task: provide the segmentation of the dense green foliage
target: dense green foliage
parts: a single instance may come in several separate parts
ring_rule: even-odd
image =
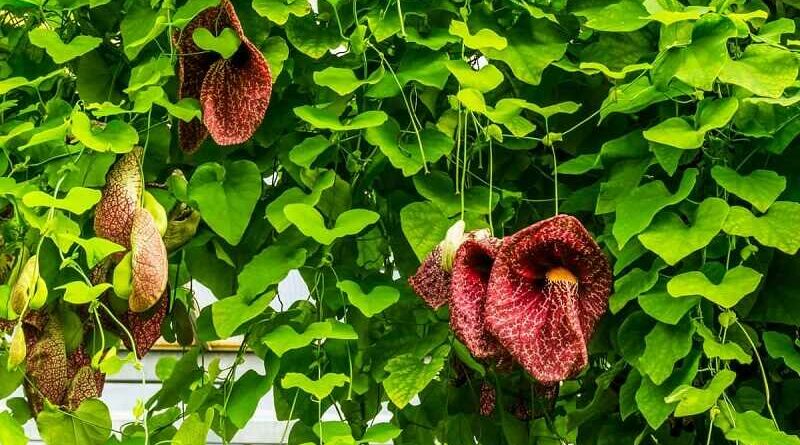
[[[270,109],[252,141],[230,149],[207,140],[198,152],[186,156],[178,147],[176,123],[200,117],[197,100],[175,98],[177,52],[171,36],[217,0],[0,0],[0,203],[2,207],[1,300],[8,301],[13,284],[9,280],[34,251],[48,292],[45,310],[63,317],[67,347],[85,343],[99,368],[109,374],[139,363],[134,356],[103,353],[122,347],[97,297],[110,286],[89,287],[90,268],[119,247],[93,236],[92,217],[108,169],[118,155],[142,145],[146,186],[173,219],[193,208],[202,217],[198,232],[170,254],[171,310],[162,326],[163,337],[191,345],[181,359],[159,362],[160,392],[136,407],[137,422],[111,431],[108,408],[99,400],[87,400],[73,413],[49,406],[34,420],[47,444],[202,444],[209,429],[229,440],[249,421],[259,400],[270,391],[289,443],[526,444],[739,443],[745,445],[800,445],[800,295],[796,281],[800,271],[800,148],[792,142],[800,132],[796,17],[800,17],[800,1],[720,0],[321,0],[316,12],[303,0],[234,0],[246,34],[270,62],[274,83]],[[553,404],[536,392],[531,378],[517,368],[509,373],[473,359],[449,331],[447,308],[431,312],[405,282],[457,219],[502,236],[559,212],[576,215],[595,235],[613,263],[616,290],[590,346],[591,364],[582,374],[563,383]],[[206,342],[236,335],[265,362],[261,375],[201,359]],[[0,444],[26,444],[21,424],[33,420],[23,401],[11,398],[0,415]],[[291,269],[300,269],[311,297],[288,308],[278,303],[277,285]],[[5,367],[14,345],[9,336],[0,358],[0,397],[9,397],[23,381],[24,369]],[[201,48],[230,55],[240,43],[234,35],[193,34]],[[219,301],[198,312],[192,302],[191,279],[210,288]],[[478,414],[480,388],[486,383],[497,389],[497,406],[489,417]],[[320,423],[320,414],[334,406],[342,421]],[[372,424],[383,405],[393,413],[391,423]],[[3,302],[0,318],[14,317]]]

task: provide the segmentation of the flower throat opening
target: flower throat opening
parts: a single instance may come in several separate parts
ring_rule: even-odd
[[[574,274],[566,268],[561,266],[557,266],[549,269],[546,273],[546,278],[549,283],[562,283],[572,285],[577,285],[577,280]]]

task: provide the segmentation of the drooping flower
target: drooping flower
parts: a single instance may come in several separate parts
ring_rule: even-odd
[[[210,134],[218,145],[231,145],[244,142],[250,138],[260,124],[268,107],[272,86],[270,69],[262,53],[247,38],[233,6],[229,0],[223,0],[219,6],[207,9],[195,17],[182,32],[178,32],[174,37],[180,53],[179,64],[179,98],[194,98],[199,100],[204,121],[179,122],[180,147],[187,152],[194,152]],[[215,53],[204,51],[196,45],[192,37],[195,30],[204,27],[217,37],[226,28],[231,28],[237,35],[241,43],[235,54],[227,59]]]
[[[485,382],[480,386],[479,403],[479,412],[481,416],[487,417],[491,416],[495,409],[496,405],[496,391],[493,385]]]
[[[135,343],[136,354],[140,359],[145,356],[155,343],[161,336],[161,325],[166,315],[169,308],[169,292],[167,287],[162,296],[154,306],[145,312],[135,312],[130,309],[120,316],[120,320],[126,327],[130,333]],[[130,344],[130,340],[127,335],[121,335],[121,338],[128,349],[132,350],[133,346]]]
[[[532,225],[516,233],[505,240],[496,257],[490,278],[485,313],[487,328],[522,366],[529,373],[540,382],[558,382],[574,375],[588,364],[587,344],[593,333],[597,320],[606,310],[612,284],[612,275],[608,261],[595,241],[576,218],[566,215],[559,215]]]
[[[502,244],[502,240],[490,237],[488,231],[477,231],[471,233],[458,249],[454,259],[451,280],[450,313],[450,325],[455,334],[465,345],[476,358],[487,358],[501,355],[503,351],[501,346],[486,329],[484,317],[484,307],[487,297],[487,288],[491,271],[497,252]]]
[[[106,184],[102,192],[102,196],[95,209],[94,229],[97,235],[112,241],[126,248],[130,248],[130,233],[133,222],[134,213],[139,206],[144,185],[140,170],[143,152],[142,147],[135,147],[132,151],[125,154],[114,163],[106,177]]]
[[[463,220],[459,220],[448,230],[444,240],[435,247],[425,258],[415,274],[409,278],[409,283],[413,289],[431,308],[435,310],[448,303],[450,299],[451,289],[451,276],[455,254],[465,237],[464,232],[465,224]]]

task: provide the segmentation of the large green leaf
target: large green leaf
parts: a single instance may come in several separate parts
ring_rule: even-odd
[[[726,432],[725,436],[728,440],[737,441],[743,445],[800,445],[800,439],[796,436],[787,434],[778,430],[772,421],[763,417],[754,411],[748,411],[744,413],[735,413],[735,426]]]
[[[765,246],[774,247],[793,256],[800,248],[800,234],[795,228],[800,226],[800,203],[779,201],[774,203],[764,215],[757,217],[745,208],[736,206],[731,208],[722,228],[726,233],[737,236],[752,237]]]
[[[762,278],[762,274],[746,266],[737,266],[727,271],[720,283],[712,283],[702,272],[696,271],[684,273],[673,277],[667,284],[668,292],[674,297],[682,297],[694,295],[699,295],[727,309],[731,308],[737,304],[742,298],[756,290]]]
[[[466,23],[458,20],[451,20],[449,27],[449,32],[454,35],[462,39],[464,46],[473,49],[491,49],[502,50],[507,47],[508,42],[505,38],[490,29],[481,29],[473,35],[468,28]]]
[[[426,163],[431,163],[450,153],[454,146],[454,142],[451,137],[432,127],[422,129],[419,133],[419,138],[411,134],[402,135],[398,124],[394,119],[390,119],[381,125],[368,128],[365,134],[365,139],[371,144],[377,146],[388,159],[394,167],[400,169],[405,176],[412,176],[423,168]]]
[[[255,412],[261,399],[268,391],[272,384],[272,381],[254,370],[248,370],[233,384],[227,404],[226,409],[226,415],[235,426],[240,429],[245,428]]]
[[[85,113],[78,111],[72,113],[70,129],[75,138],[89,148],[97,151],[104,152],[125,153],[131,151],[139,140],[137,131],[129,124],[121,120],[115,119],[104,124],[96,123],[93,124]]]
[[[294,113],[299,117],[313,126],[320,129],[328,129],[336,131],[340,131],[357,130],[379,126],[388,120],[388,116],[383,111],[371,110],[351,117],[347,117],[344,121],[340,120],[339,112],[333,108],[320,108],[309,105],[294,108]]]
[[[586,19],[584,26],[600,31],[613,32],[629,32],[638,30],[649,23],[648,13],[641,0],[581,0],[570,4],[573,14]]]
[[[37,28],[29,31],[28,36],[31,44],[45,49],[48,54],[56,64],[62,64],[75,58],[87,53],[99,46],[102,42],[101,38],[89,36],[81,35],[75,37],[68,43],[64,43],[56,32],[50,29],[42,28]]]
[[[164,3],[160,9],[153,9],[149,1],[141,0],[135,0],[127,11],[120,25],[123,46],[125,55],[131,60],[135,59],[145,46],[156,38],[168,27],[170,8],[171,3]]]
[[[698,207],[691,225],[686,226],[678,215],[668,212],[657,215],[652,224],[642,233],[638,235],[640,242],[648,249],[656,253],[669,264],[673,265],[690,254],[706,246],[719,232],[728,214],[729,208],[725,201],[718,198],[707,198]]]
[[[38,428],[43,440],[46,445],[103,445],[109,437],[112,425],[108,408],[98,399],[87,399],[82,402],[75,412],[68,414],[52,408],[47,408],[37,416],[36,421]]]
[[[778,332],[770,331],[762,333],[762,337],[767,351],[771,357],[782,359],[789,368],[800,374],[800,350],[798,350],[797,345],[789,336]]]
[[[412,248],[418,259],[421,261],[443,240],[448,229],[451,225],[450,221],[437,207],[430,203],[424,202],[417,202],[406,205],[400,212],[400,219],[402,230],[406,239]]]
[[[698,352],[690,355],[684,362],[681,368],[671,375],[665,382],[660,385],[654,384],[648,376],[642,376],[640,387],[636,390],[635,397],[636,404],[650,427],[657,430],[667,419],[676,407],[677,403],[669,403],[665,401],[665,398],[681,385],[690,385],[697,373],[701,354]]]
[[[491,49],[485,49],[484,53],[487,58],[501,61],[507,64],[517,78],[530,84],[536,85],[540,83],[543,71],[549,65],[562,57],[566,50],[567,44],[559,30],[552,22],[542,19],[531,19],[523,18],[505,33],[508,44],[503,50]]]
[[[684,173],[679,186],[675,194],[671,194],[661,181],[654,181],[638,187],[617,202],[616,211],[616,218],[613,228],[613,233],[621,249],[631,238],[647,228],[656,214],[665,207],[677,204],[684,200],[688,197],[695,185],[698,171],[694,169],[688,169]]]
[[[786,88],[794,83],[798,74],[798,61],[793,53],[785,49],[765,44],[753,44],[746,47],[740,59],[727,62],[719,74],[720,81],[741,86],[759,96],[774,97],[780,97]]]
[[[708,99],[701,102],[696,113],[694,127],[682,117],[676,117],[668,119],[643,132],[645,138],[653,142],[683,149],[693,149],[702,147],[707,132],[724,126],[732,119],[738,108],[738,101],[734,98],[726,98],[722,99]]]
[[[428,355],[420,356],[414,353],[407,353],[394,357],[386,364],[385,369],[389,374],[383,382],[386,393],[393,404],[399,408],[403,408],[436,377],[444,366],[446,358],[449,352],[449,346],[443,345],[438,347]]]
[[[329,245],[339,238],[357,234],[367,227],[378,221],[380,215],[375,212],[365,209],[354,209],[348,210],[338,216],[332,228],[327,228],[321,214],[312,206],[302,203],[287,204],[284,209],[284,213],[288,220],[293,224],[305,235],[311,237],[319,243]]]
[[[738,196],[748,202],[754,205],[755,208],[762,212],[766,212],[770,206],[774,203],[786,187],[786,179],[773,171],[769,170],[756,170],[747,175],[741,175],[734,170],[728,167],[717,165],[712,168],[711,173],[715,181],[728,192]]]
[[[249,223],[250,217],[261,194],[262,180],[258,167],[252,162],[245,159],[221,164],[214,162],[204,163],[197,168],[189,181],[188,190],[188,197],[196,203],[204,221],[218,234],[230,244],[235,245],[239,243]]]
[[[659,385],[666,381],[673,373],[673,367],[678,361],[688,355],[692,348],[692,336],[695,328],[689,319],[685,319],[675,326],[661,323],[657,323],[653,330],[644,337],[645,347],[643,354],[639,358],[637,368],[644,374],[648,376],[653,383]]]
[[[362,86],[375,84],[381,80],[385,72],[383,67],[379,67],[363,80],[357,78],[353,70],[335,67],[328,67],[323,70],[314,72],[313,79],[317,85],[329,88],[342,96],[349,94]]]
[[[752,362],[752,356],[735,342],[727,342],[723,343],[719,341],[718,336],[713,333],[710,329],[701,323],[696,321],[695,326],[696,331],[703,339],[703,351],[708,358],[718,358],[724,360],[735,360],[743,364],[748,364]]]
[[[299,268],[305,263],[307,253],[305,249],[279,244],[272,244],[256,255],[242,269],[237,278],[238,285],[237,294],[247,297],[252,297],[265,291],[269,286],[277,284],[286,277],[291,270]]]
[[[502,73],[495,65],[488,64],[479,69],[462,60],[451,60],[446,63],[447,69],[455,76],[462,88],[473,88],[483,93],[488,92],[496,88],[503,82],[504,78]]]
[[[22,199],[23,204],[29,207],[44,207],[62,209],[78,215],[82,214],[93,207],[101,199],[101,193],[97,190],[81,187],[74,187],[61,199],[40,191],[32,191],[24,195]]]
[[[28,440],[22,426],[12,415],[12,412],[4,411],[0,413],[0,443],[7,445],[28,445]]]
[[[284,25],[288,20],[291,15],[301,17],[311,12],[311,6],[309,2],[301,0],[254,0],[252,4],[253,9],[260,15],[279,25]]]

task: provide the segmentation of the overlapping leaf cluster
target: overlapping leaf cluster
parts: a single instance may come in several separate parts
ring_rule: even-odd
[[[124,248],[94,234],[92,218],[109,168],[120,155],[142,146],[145,189],[166,210],[171,304],[160,333],[187,347],[182,357],[162,359],[155,371],[163,383],[154,397],[136,404],[136,422],[112,430],[108,409],[100,400],[88,399],[77,408],[48,406],[34,419],[46,444],[204,443],[209,429],[228,441],[251,420],[261,397],[272,397],[288,443],[517,444],[697,443],[800,444],[800,299],[797,292],[800,240],[800,90],[798,83],[798,1],[724,0],[319,0],[234,0],[233,5],[248,39],[268,60],[273,83],[268,112],[252,139],[234,147],[219,147],[209,138],[191,156],[179,150],[177,122],[201,122],[197,99],[178,98],[176,68],[182,55],[174,42],[195,16],[219,3],[215,0],[0,0],[0,199],[2,224],[0,318],[16,323],[20,316],[8,302],[26,259],[36,254],[47,301],[40,310],[60,317],[67,354],[83,344],[94,368],[110,375],[138,362],[134,355],[116,355],[125,334],[114,308],[126,304],[106,285],[92,285],[91,269]],[[616,288],[590,348],[590,366],[550,396],[518,367],[497,367],[477,360],[449,333],[446,307],[432,312],[410,289],[405,281],[457,220],[500,237],[559,212],[576,215],[612,257]],[[238,335],[245,339],[238,355],[253,353],[264,360],[264,370],[247,370],[203,358],[208,342]],[[0,413],[0,443],[26,444],[22,424],[33,420],[24,400],[10,397]],[[0,357],[0,396],[13,396],[25,375],[11,337]],[[228,27],[217,35],[195,29],[191,37],[198,47],[227,60],[242,42]],[[285,304],[277,284],[296,269],[310,291],[306,300]],[[192,282],[208,287],[218,301],[200,310],[193,302]],[[391,419],[373,421],[388,408]]]

